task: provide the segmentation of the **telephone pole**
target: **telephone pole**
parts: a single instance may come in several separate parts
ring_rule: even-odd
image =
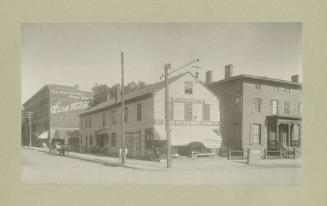
[[[165,126],[167,141],[167,168],[171,168],[171,148],[170,129],[170,122],[169,110],[170,112],[169,103],[169,85],[168,79],[169,81],[169,71],[168,71],[171,67],[171,65],[170,64],[166,64],[165,66],[164,64],[165,80]]]
[[[31,147],[32,143],[32,136],[31,121],[32,116],[34,113],[30,111],[28,112],[26,112],[25,115],[26,116],[28,117],[29,123],[29,149]]]
[[[193,64],[200,61],[198,60],[200,59],[196,59],[186,64],[179,67],[170,72],[169,71],[171,68],[171,64],[165,64],[164,67],[165,87],[165,128],[167,140],[167,168],[171,168],[171,148],[170,123],[170,113],[169,94],[169,74],[171,74],[175,72]]]
[[[122,144],[122,153],[121,151],[122,158],[121,163],[124,164],[125,162],[125,135],[124,133],[125,121],[124,98],[124,52],[121,52],[121,86],[122,84],[121,91],[121,103],[122,107],[121,120],[121,126]]]

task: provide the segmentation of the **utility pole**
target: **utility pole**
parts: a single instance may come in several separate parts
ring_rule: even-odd
[[[122,153],[121,151],[122,158],[121,163],[124,164],[125,162],[125,136],[124,132],[125,122],[125,118],[124,101],[124,52],[121,52],[121,85],[121,103],[122,107],[121,118],[121,126],[122,144]]]
[[[169,64],[165,64],[164,66],[165,86],[165,128],[167,140],[167,168],[171,168],[171,148],[170,123],[170,113],[169,94],[169,74],[171,74],[188,66],[193,64],[200,61],[198,60],[200,59],[196,59],[184,65],[179,67],[170,72],[168,71],[171,69],[171,65]]]
[[[169,74],[168,70],[172,67],[171,66],[170,64],[166,64],[165,66],[164,64],[165,80],[165,125],[167,141],[167,168],[171,168],[171,148],[170,129],[170,123],[169,110],[170,112],[169,105],[169,81],[168,83],[169,78]]]
[[[28,112],[27,113],[26,111],[25,116],[27,116],[29,120],[29,149],[31,147],[32,143],[32,136],[31,121],[32,116],[34,113],[30,111]]]

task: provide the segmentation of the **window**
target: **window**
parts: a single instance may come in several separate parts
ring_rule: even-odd
[[[252,106],[252,112],[261,112],[261,108],[262,100],[260,97],[256,97],[253,99]]]
[[[208,104],[203,104],[203,111],[202,109],[203,113],[203,120],[206,121],[210,121],[210,105]]]
[[[252,140],[253,144],[261,144],[261,124],[252,124]]]
[[[137,120],[140,121],[142,120],[142,105],[143,104],[139,103],[137,105]]]
[[[116,124],[115,115],[115,110],[113,110],[112,113],[112,124]]]
[[[278,100],[271,100],[271,114],[278,114]]]
[[[286,93],[290,93],[290,88],[284,88],[284,92]]]
[[[116,133],[112,133],[111,142],[111,146],[114,147],[115,147],[117,142],[117,138]]]
[[[290,102],[286,101],[284,103],[284,114],[290,114]]]
[[[261,84],[257,83],[259,84],[255,84],[255,89],[261,89]]]
[[[127,123],[128,121],[128,107],[125,107],[124,110],[124,122]]]
[[[93,145],[93,135],[90,135],[89,144],[92,145]]]
[[[86,129],[87,127],[87,117],[85,117],[84,119],[84,123],[86,123],[84,125]]]
[[[302,105],[302,103],[299,103],[298,106],[298,115],[301,116],[302,114],[302,108],[303,110]]]
[[[192,120],[193,113],[192,108],[192,103],[184,103],[184,120]]]
[[[185,94],[192,94],[193,92],[193,82],[187,81],[185,83],[184,81],[185,89]]]
[[[172,102],[168,103],[170,104],[170,109],[169,107],[170,111],[170,120],[173,120],[174,118],[174,103]]]
[[[83,140],[82,142],[83,138],[82,135],[81,137],[80,135],[80,143],[82,146]]]
[[[106,114],[104,112],[102,115],[102,126],[105,127],[106,121]]]
[[[239,97],[235,97],[234,99],[234,103],[238,105],[239,104],[241,103],[241,98]]]
[[[278,92],[279,91],[279,87],[277,86],[273,86],[273,90],[274,92]]]
[[[89,128],[91,128],[92,127],[91,116],[89,116]]]

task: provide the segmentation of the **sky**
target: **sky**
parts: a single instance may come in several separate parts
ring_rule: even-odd
[[[163,64],[170,63],[173,68],[177,68],[199,58],[199,62],[192,65],[200,68],[188,66],[179,72],[189,71],[193,73],[198,72],[201,80],[205,80],[205,71],[213,70],[213,80],[216,81],[224,78],[224,66],[228,64],[234,64],[233,75],[244,74],[263,76],[288,80],[295,74],[302,76],[302,23],[226,23],[170,24],[160,23],[158,24],[21,24],[21,61],[22,83],[22,102],[24,102],[46,84],[78,85],[81,90],[90,91],[95,84],[106,84],[110,86],[120,82],[121,78],[120,52],[124,51],[125,61],[125,83],[133,81],[144,81],[149,84],[157,82],[163,72]]]

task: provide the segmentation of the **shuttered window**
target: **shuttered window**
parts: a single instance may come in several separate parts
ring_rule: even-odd
[[[210,105],[208,104],[203,104],[203,111],[202,109],[203,113],[203,120],[206,121],[210,121]]]
[[[290,114],[290,102],[286,101],[284,101],[284,114]]]
[[[137,105],[137,120],[140,121],[142,120],[142,105],[143,104],[139,103]]]
[[[185,103],[184,106],[184,119],[187,120],[192,120],[193,112],[192,107],[192,103]]]
[[[261,112],[262,103],[262,99],[259,97],[254,97],[252,101],[252,109],[251,107],[252,112]]]
[[[278,100],[271,100],[271,114],[278,114]]]

